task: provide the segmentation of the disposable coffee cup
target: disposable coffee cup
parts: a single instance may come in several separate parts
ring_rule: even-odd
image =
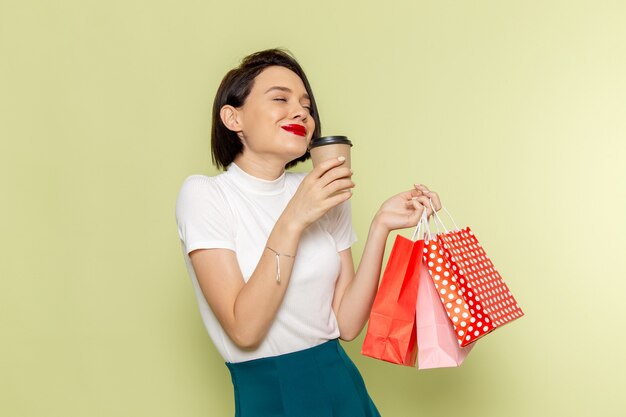
[[[345,161],[341,166],[351,167],[351,160],[350,156],[352,143],[346,136],[327,136],[314,139],[309,145],[309,149],[314,167],[323,162],[341,156],[345,157]]]

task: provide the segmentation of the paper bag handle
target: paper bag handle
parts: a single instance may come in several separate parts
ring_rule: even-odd
[[[435,225],[438,230],[437,221],[439,221],[439,223],[443,228],[446,233],[448,233],[448,231],[445,226],[443,222],[435,210],[432,201],[432,199],[429,199],[431,207],[435,216]],[[442,204],[442,208],[451,220],[455,227],[455,231],[460,231],[460,229],[447,209]]]
[[[424,210],[420,219],[415,229],[411,239],[413,241],[415,241],[416,237],[419,237],[420,230],[423,226],[423,230],[424,236],[428,235],[429,241],[433,239],[432,238],[430,231],[426,214],[426,211]]]

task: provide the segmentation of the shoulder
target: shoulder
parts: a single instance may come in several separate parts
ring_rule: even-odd
[[[218,192],[222,188],[220,184],[223,182],[223,173],[215,176],[210,176],[199,174],[194,174],[187,177],[183,182],[178,195],[188,194],[207,193],[213,193]]]
[[[221,190],[220,184],[220,176],[211,177],[204,175],[191,175],[184,180],[180,189],[176,203],[175,214],[180,239],[184,242],[187,253],[200,248],[224,248],[233,249],[234,227],[236,220],[224,195]]]
[[[208,176],[199,174],[195,174],[187,177],[183,182],[179,191],[176,205],[178,210],[184,209],[190,206],[195,206],[202,205],[202,206],[219,204],[225,202],[224,190],[225,188],[222,183],[224,179],[222,174],[214,176]]]
[[[182,188],[199,187],[204,187],[208,186],[216,181],[222,174],[214,176],[209,176],[201,174],[193,174],[184,179],[182,184]]]

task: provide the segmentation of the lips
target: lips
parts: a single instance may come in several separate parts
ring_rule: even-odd
[[[299,136],[306,136],[306,129],[304,126],[297,124],[289,124],[291,125],[287,125],[281,126],[281,128],[291,133],[295,134]]]

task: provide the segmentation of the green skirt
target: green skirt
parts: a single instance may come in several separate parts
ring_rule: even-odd
[[[360,373],[336,339],[304,350],[277,356],[235,363],[225,362],[232,376],[235,400],[235,417],[381,417],[368,393]]]

